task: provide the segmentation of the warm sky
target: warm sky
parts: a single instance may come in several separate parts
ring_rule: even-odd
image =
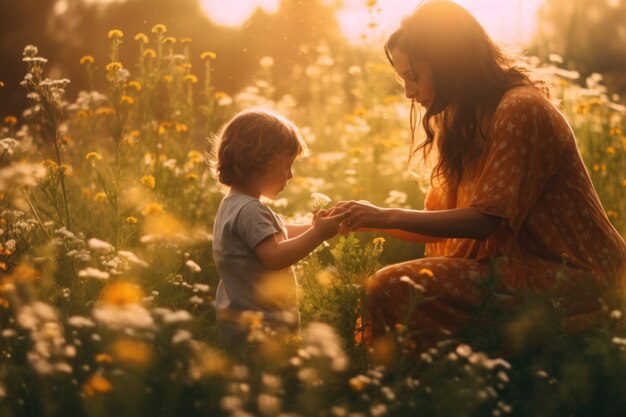
[[[530,39],[535,27],[537,10],[542,0],[454,0],[469,10],[483,25],[491,36],[501,42],[509,44],[517,44],[524,43]],[[388,34],[399,24],[401,17],[410,12],[420,0],[379,0],[373,14],[366,7],[367,0],[343,0],[344,6],[339,12],[337,16],[346,36],[355,43],[359,42],[360,34],[369,33],[371,39],[379,36],[383,39]],[[237,26],[242,24],[252,13],[259,6],[269,13],[275,12],[279,6],[280,0],[200,0],[204,10],[214,22],[228,26]],[[379,26],[373,31],[367,29],[370,22],[376,22]]]

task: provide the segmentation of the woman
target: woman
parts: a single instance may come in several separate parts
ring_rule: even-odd
[[[416,101],[426,110],[422,121],[427,138],[415,148],[412,143],[410,156],[436,157],[424,210],[381,208],[365,202],[341,202],[337,207],[348,208],[351,213],[344,223],[347,230],[376,229],[407,239],[427,241],[426,258],[388,266],[374,276],[368,288],[373,337],[382,336],[388,329],[410,317],[408,325],[418,333],[417,342],[423,347],[461,330],[480,307],[485,298],[476,278],[497,272],[499,289],[548,293],[560,297],[570,327],[584,326],[600,311],[602,290],[615,287],[623,275],[626,252],[624,241],[610,223],[602,207],[580,155],[572,131],[561,113],[549,102],[546,89],[492,41],[481,26],[465,9],[450,1],[430,1],[419,6],[390,37],[385,48],[390,62],[401,79],[414,110]],[[410,293],[405,276],[423,288],[426,302],[410,308]]]

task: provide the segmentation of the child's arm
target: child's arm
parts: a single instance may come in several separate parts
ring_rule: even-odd
[[[333,216],[316,218],[312,226],[302,233],[295,237],[279,241],[276,234],[269,236],[259,243],[254,249],[255,253],[265,266],[270,269],[275,270],[287,268],[302,259],[324,241],[334,236],[338,233],[340,227],[341,221],[349,215],[349,210]]]
[[[290,239],[298,236],[305,232],[312,227],[312,224],[285,224],[285,228],[287,229],[288,238]]]

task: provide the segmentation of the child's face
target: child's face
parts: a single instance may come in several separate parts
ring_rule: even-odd
[[[270,198],[275,198],[285,187],[288,181],[293,178],[292,166],[297,156],[296,154],[292,156],[282,157],[273,162],[267,169],[267,172],[259,178],[259,190],[261,195]]]

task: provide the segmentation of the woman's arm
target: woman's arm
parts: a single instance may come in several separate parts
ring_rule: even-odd
[[[349,209],[351,213],[344,223],[344,227],[352,231],[365,228],[382,229],[396,229],[413,234],[430,236],[434,238],[465,238],[482,240],[488,237],[495,229],[503,218],[483,213],[471,207],[436,211],[426,211],[392,208],[381,208],[366,202],[349,201],[351,202],[341,202],[335,207],[345,209]]]
[[[396,229],[365,228],[361,228],[356,231],[363,232],[374,232],[383,233],[393,237],[399,239],[411,242],[421,243],[425,243],[436,242],[443,239],[439,237],[435,237],[416,233],[409,232],[404,230]]]
[[[283,269],[292,265],[302,259],[324,241],[334,236],[338,233],[341,223],[349,213],[349,210],[333,216],[323,217],[316,218],[312,226],[302,233],[295,237],[280,241],[276,234],[269,236],[259,243],[254,249],[256,255],[267,268],[274,270]]]

